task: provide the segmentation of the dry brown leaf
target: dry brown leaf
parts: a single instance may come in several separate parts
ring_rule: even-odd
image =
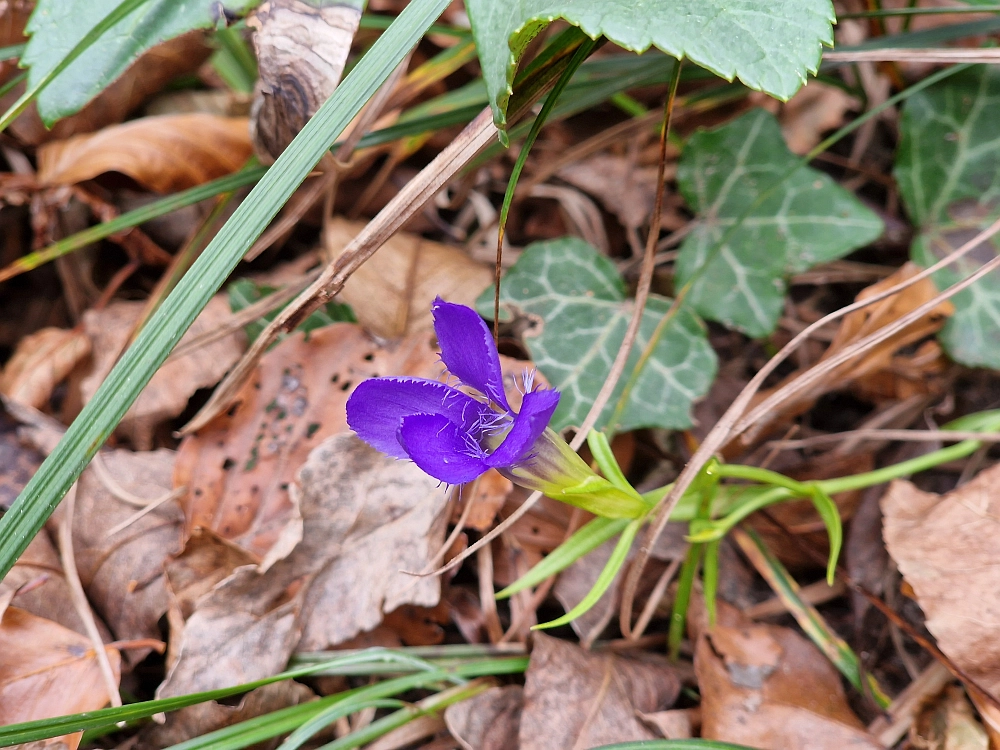
[[[107,688],[89,639],[54,622],[31,614],[17,607],[10,606],[0,613],[0,725],[36,720],[98,709],[108,704]],[[121,655],[114,647],[105,647],[116,681],[120,678]],[[82,732],[47,741],[52,744],[62,743],[71,750],[78,746]]]
[[[996,543],[997,526],[1000,521],[1000,497],[996,491],[1000,479],[1000,464],[979,473],[975,479],[945,495],[923,492],[909,482],[898,480],[892,483],[881,501],[886,546],[915,595],[926,616],[925,626],[934,635],[941,650],[991,694],[1000,697],[1000,641],[996,625],[1000,604],[1000,550]],[[991,707],[978,706],[981,711],[993,711]]]
[[[702,737],[775,750],[842,750],[848,748],[874,750],[883,747],[870,736],[848,706],[838,673],[815,646],[791,629],[770,625],[754,625],[741,622],[732,609],[720,608],[719,624],[699,634],[695,654],[695,669],[702,698]]]
[[[659,733],[664,739],[686,739],[694,736],[694,730],[700,726],[701,718],[700,708],[690,708],[688,709],[677,709],[648,713],[639,713],[640,718]]]
[[[374,334],[390,340],[432,328],[430,308],[432,302],[437,295],[451,302],[472,306],[480,293],[493,281],[493,270],[474,261],[461,250],[405,232],[397,232],[382,245],[378,252],[348,279],[337,298],[351,305],[360,323]],[[335,217],[326,229],[327,251],[330,260],[336,259],[365,226],[365,222],[353,222]]]
[[[819,143],[825,134],[841,126],[844,122],[847,113],[860,107],[859,101],[839,87],[812,80],[798,91],[792,98],[778,108],[778,117],[786,144],[793,153],[803,155]],[[773,102],[769,97],[762,97]]]
[[[391,348],[380,348],[355,324],[335,324],[311,332],[308,338],[302,333],[293,334],[263,356],[252,379],[238,393],[235,406],[194,435],[186,437],[180,446],[174,485],[189,488],[183,502],[188,533],[200,525],[236,543],[260,559],[282,557],[299,537],[300,526],[287,489],[312,449],[328,437],[347,429],[345,405],[351,389],[367,377],[390,374],[434,377],[442,371],[428,335],[412,337]]]
[[[4,409],[0,407],[0,508],[5,509],[10,506],[33,475],[42,462],[42,457],[36,450],[23,444],[19,438],[15,424]]]
[[[310,652],[335,646],[381,624],[385,614],[408,604],[433,608],[440,599],[440,584],[437,578],[415,578],[399,571],[424,569],[443,541],[446,495],[437,482],[409,463],[385,457],[347,432],[327,439],[313,450],[297,475],[293,491],[301,506],[303,536],[291,553],[265,570],[255,565],[240,566],[199,599],[183,626],[177,660],[159,694],[165,696],[229,685],[274,674],[285,666],[293,648]]]
[[[154,47],[141,55],[122,75],[107,87],[78,113],[57,121],[50,130],[42,123],[34,103],[10,125],[9,132],[23,143],[34,146],[54,140],[65,139],[78,134],[89,133],[121,121],[140,107],[148,97],[182,75],[195,72],[213,52],[203,32],[195,31],[174,38]],[[23,85],[17,87],[6,97],[0,100],[0,107],[6,109],[23,91]]]
[[[513,483],[492,469],[480,477],[478,482],[465,488],[454,508],[452,521],[457,522],[466,508],[470,502],[472,506],[468,511],[465,526],[480,532],[488,531],[492,526],[497,514],[503,506],[513,489]]]
[[[42,329],[22,339],[14,353],[0,374],[0,393],[17,402],[41,410],[48,402],[54,389],[90,352],[90,339],[79,329],[63,329],[51,327]]]
[[[263,162],[271,164],[333,92],[339,83],[361,15],[359,8],[337,2],[306,2],[302,0],[267,0],[247,21],[247,26],[254,30],[253,41],[258,60],[259,74],[252,111],[254,145]]]
[[[639,661],[607,653],[590,653],[568,642],[536,633],[524,687],[524,702],[519,733],[519,750],[552,750],[593,747],[613,743],[657,738],[638,718],[636,712],[650,713],[670,707],[679,693],[680,683],[666,659],[647,654]]]
[[[244,349],[244,334],[237,331],[206,346],[169,361],[159,369],[128,411],[118,427],[119,434],[128,438],[138,450],[149,450],[153,445],[155,429],[163,422],[179,415],[187,407],[188,399],[199,389],[214,385],[239,358]],[[89,374],[82,381],[80,387],[83,402],[89,401],[114,365],[145,306],[143,302],[116,302],[101,310],[88,310],[83,317],[83,328],[92,342],[93,364]],[[223,294],[212,298],[181,340],[182,343],[213,329],[229,318],[229,305]]]
[[[179,551],[181,544],[181,515],[175,502],[165,503],[114,534],[108,532],[136,515],[141,509],[115,495],[92,465],[81,476],[77,486],[76,507],[72,528],[76,562],[81,581],[91,601],[118,640],[160,639],[158,620],[168,610],[163,566],[166,560]],[[155,452],[103,451],[100,458],[109,475],[121,489],[142,500],[156,500],[169,493],[175,453],[161,448]],[[142,659],[149,651],[141,649],[128,651],[128,661],[133,664]]]
[[[973,710],[962,688],[956,685],[949,685],[938,699],[927,702],[917,716],[910,728],[910,744],[916,750],[988,750],[988,737],[986,732],[973,714]]]
[[[185,114],[140,118],[93,133],[47,143],[38,149],[38,181],[47,186],[76,184],[108,172],[123,173],[150,190],[161,193],[174,192],[195,186],[240,170],[252,153],[246,119],[221,117],[205,114]]]
[[[597,198],[607,210],[618,218],[624,227],[635,230],[645,225],[653,209],[655,200],[657,167],[639,167],[626,157],[609,154],[598,154],[587,159],[565,166],[557,172],[558,177]],[[666,175],[667,180],[671,178],[677,164],[672,164]]]
[[[518,734],[523,703],[523,688],[518,685],[492,688],[464,701],[451,705],[445,710],[444,717],[448,730],[464,750],[506,750],[517,747]]]

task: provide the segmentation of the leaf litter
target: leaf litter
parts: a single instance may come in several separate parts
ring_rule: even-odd
[[[611,555],[613,540],[562,570],[554,582],[496,602],[494,592],[518,579],[593,518],[545,498],[470,561],[446,577],[416,577],[459,554],[519,509],[528,495],[494,471],[458,491],[373,451],[347,432],[343,404],[362,379],[387,375],[441,378],[429,302],[439,295],[491,314],[493,267],[477,260],[484,238],[496,237],[496,210],[510,169],[494,152],[451,184],[351,276],[336,299],[358,324],[319,317],[275,343],[215,419],[187,436],[172,435],[230,370],[267,318],[239,330],[238,306],[259,304],[279,286],[314,278],[316,261],[348,261],[365,224],[344,218],[381,207],[456,131],[400,143],[375,180],[364,174],[379,152],[358,147],[322,212],[316,195],[301,193],[300,218],[250,266],[236,272],[237,305],[217,296],[81,478],[72,522],[74,562],[122,689],[163,697],[269,677],[307,654],[377,646],[531,649],[524,677],[502,679],[371,747],[582,748],[632,740],[713,738],[755,747],[880,747],[903,736],[912,748],[984,749],[1000,720],[979,687],[996,694],[989,576],[994,452],[986,448],[889,488],[833,495],[843,521],[854,520],[851,576],[876,586],[916,629],[925,626],[968,683],[911,682],[910,709],[875,717],[870,699],[849,687],[735,551],[726,544],[719,564],[719,618],[711,627],[699,615],[700,583],[679,663],[661,657],[687,548],[684,523],[668,526],[629,614],[620,612],[626,576],[641,540],[595,607],[555,637],[528,631],[582,602]],[[774,345],[852,299],[865,300],[907,280],[920,269],[905,259],[910,222],[918,234],[909,257],[925,267],[964,242],[995,215],[992,185],[962,148],[991,155],[996,135],[970,105],[995,99],[996,77],[985,67],[914,95],[903,108],[898,141],[890,108],[879,127],[863,127],[848,153],[830,149],[779,190],[785,203],[747,208],[783,170],[863,107],[883,102],[899,71],[863,63],[843,75],[844,88],[813,81],[784,105],[754,94],[734,105],[682,99],[683,117],[665,166],[669,233],[660,238],[654,284],[635,360],[661,317],[691,280],[690,300],[665,338],[671,354],[654,349],[653,367],[636,373],[631,398],[616,412],[614,398],[602,423],[627,431],[621,466],[647,490],[670,482]],[[635,255],[654,204],[651,116],[663,90],[634,89],[627,134],[612,108],[552,121],[528,160],[541,179],[517,196],[504,239],[509,245],[500,348],[511,401],[523,368],[564,391],[559,427],[577,425],[605,375],[586,383],[581,363],[617,348],[636,278]],[[196,71],[201,84],[227,100],[247,101],[222,85],[218,67],[199,67],[211,52],[199,31],[148,51],[104,94],[45,133],[36,112],[19,118],[5,147],[9,178],[0,215],[10,243],[0,250],[0,266],[83,227],[86,213],[110,219],[130,200],[175,192],[240,170],[254,149],[268,161],[291,140],[371,33],[347,4],[320,20],[331,37],[326,76],[303,112],[275,114],[274,100],[246,119],[217,114],[161,113],[122,121],[162,88],[167,79]],[[993,279],[947,302],[862,356],[833,368],[824,363],[870,334],[895,326],[953,279],[944,272],[845,317],[799,350],[751,406],[781,394],[801,376],[824,374],[795,397],[779,399],[740,441],[729,442],[726,460],[767,467],[807,483],[868,471],[897,461],[881,443],[847,440],[828,452],[810,440],[860,427],[937,428],[940,420],[995,406],[995,375],[954,364],[991,364]],[[130,240],[117,236],[129,266],[100,245],[32,272],[30,294],[67,299],[66,307],[3,322],[1,390],[22,428],[0,423],[0,502],[6,507],[62,427],[27,419],[18,403],[69,420],[113,366],[136,327],[146,297],[198,224],[175,222],[181,230],[161,248],[136,229]],[[0,724],[106,705],[106,689],[53,540],[59,513],[0,584]],[[785,503],[747,522],[816,599],[816,613],[856,648],[880,683],[896,695],[912,676],[928,674],[927,656],[855,601],[823,593],[814,557],[800,548],[824,549],[826,534],[810,503]],[[234,702],[207,702],[115,737],[162,748],[373,680],[368,675],[283,682],[257,689]],[[435,82],[408,81],[430,99],[465,83],[471,67],[449,67]],[[692,258],[716,241],[733,253],[727,269],[691,274]],[[384,710],[356,711],[322,736],[361,730],[388,716]],[[435,33],[414,53],[414,66],[431,65],[454,41]],[[792,91],[751,64],[725,70],[772,92]],[[268,25],[295,3],[269,3],[249,25]],[[802,67],[823,33],[813,27],[794,51]],[[925,159],[965,127],[953,160]],[[484,43],[483,3],[468,3],[475,35]],[[502,76],[489,72],[489,103],[502,107]],[[902,577],[888,566],[878,537],[881,498],[886,546]],[[793,450],[764,441],[786,432],[805,441]],[[986,243],[968,256],[969,269],[995,253]],[[838,227],[805,242],[798,226]],[[942,182],[952,191],[927,204],[928,187]],[[282,37],[256,28],[258,49]],[[467,23],[463,11],[450,8],[443,22]],[[713,180],[743,175],[719,192]],[[391,2],[370,3],[373,11],[398,10]],[[573,147],[596,145],[563,164]],[[741,127],[767,137],[749,144]],[[877,24],[857,24],[860,42]],[[295,271],[268,280],[282,262]]]

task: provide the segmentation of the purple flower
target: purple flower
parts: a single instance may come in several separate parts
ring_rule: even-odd
[[[412,459],[424,472],[448,484],[467,483],[493,467],[518,484],[608,517],[636,517],[649,509],[637,494],[624,492],[593,472],[548,425],[560,399],[555,390],[531,390],[528,377],[520,411],[515,414],[506,397],[498,353],[487,325],[473,309],[438,299],[431,306],[443,364],[463,385],[478,392],[479,399],[442,382],[416,378],[374,378],[360,383],[347,402],[348,425],[367,443],[390,456]]]

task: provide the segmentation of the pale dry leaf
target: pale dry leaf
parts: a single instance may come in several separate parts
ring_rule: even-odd
[[[521,711],[523,706],[523,688],[517,684],[489,689],[469,699],[449,706],[443,713],[447,729],[464,750],[506,750],[517,747]]]
[[[178,657],[159,693],[160,697],[213,688],[267,676],[283,669],[294,647],[306,651],[322,650],[341,643],[381,624],[385,615],[408,604],[431,607],[440,601],[440,584],[437,578],[415,578],[400,571],[424,569],[444,539],[446,495],[436,482],[412,464],[385,457],[349,433],[341,433],[315,447],[297,474],[293,490],[300,502],[304,535],[290,554],[265,570],[254,564],[239,567],[197,600],[181,634],[181,642],[174,650]]]
[[[158,621],[168,609],[163,566],[166,560],[180,550],[182,518],[176,503],[165,503],[114,534],[108,532],[134,516],[139,508],[119,497],[105,483],[94,467],[90,466],[83,472],[77,485],[76,508],[72,529],[76,562],[81,581],[94,607],[118,640],[160,639]],[[175,453],[161,448],[153,453],[116,450],[102,452],[101,459],[107,472],[118,486],[136,498],[155,500],[170,492]],[[140,649],[128,651],[128,661],[133,664],[142,659],[149,651]],[[57,509],[53,519],[58,519],[61,509]]]
[[[119,125],[111,126],[92,134],[80,135],[43,145],[38,152],[38,181],[45,186],[70,185],[94,178],[109,171],[127,175],[143,186],[158,193],[170,193],[202,184],[237,171],[246,163],[252,153],[247,120],[198,113],[139,118]]]
[[[129,409],[118,427],[118,433],[128,438],[138,450],[147,450],[152,447],[155,429],[162,423],[181,414],[187,406],[188,400],[197,390],[214,385],[241,356],[244,346],[244,334],[238,331],[183,356],[169,361],[160,368]],[[83,327],[92,343],[93,363],[89,374],[81,381],[80,389],[83,402],[89,401],[114,365],[144,308],[145,302],[114,302],[102,310],[88,310],[83,317]],[[181,340],[181,344],[214,329],[229,318],[228,302],[222,294],[212,298]]]
[[[618,218],[624,227],[635,230],[646,224],[653,209],[655,201],[657,167],[639,167],[626,157],[609,154],[599,154],[561,168],[557,173],[558,177],[597,198],[607,210]],[[670,165],[665,178],[671,179],[676,171],[676,163]]]
[[[987,733],[975,716],[971,705],[962,688],[956,685],[950,685],[935,699],[926,702],[910,727],[910,744],[917,750],[988,750],[989,743]]]
[[[181,502],[185,512],[187,534],[200,525],[236,543],[261,560],[273,560],[286,554],[301,534],[301,523],[287,489],[312,449],[328,437],[347,429],[345,404],[352,389],[365,378],[383,375],[404,375],[433,378],[443,371],[428,334],[416,335],[390,347],[378,347],[359,326],[345,323],[326,326],[309,334],[293,333],[263,356],[251,378],[238,393],[231,408],[180,444],[174,486],[186,486],[189,490]]]
[[[908,481],[898,480],[892,483],[881,502],[884,519],[883,533],[887,548],[916,597],[926,616],[925,626],[934,635],[941,650],[991,694],[1000,697],[1000,641],[996,624],[1000,619],[1000,551],[995,542],[1000,520],[1000,497],[996,491],[1000,481],[1000,464],[979,473],[975,479],[944,495],[923,492]]]
[[[360,5],[307,2],[303,0],[269,0],[262,4],[247,21],[247,26],[254,31],[252,39],[257,56],[259,77],[255,90],[251,116],[255,150],[265,163],[272,163],[333,92],[339,83],[361,15]]]
[[[870,736],[848,706],[838,673],[815,646],[790,629],[771,625],[752,625],[738,622],[735,615],[720,612],[719,625],[702,631],[697,640],[695,655],[695,669],[702,698],[702,737],[775,750],[840,750],[847,748],[874,750],[883,747]]]
[[[648,654],[640,661],[608,653],[590,653],[568,642],[536,633],[524,687],[524,702],[519,731],[519,750],[553,750],[594,747],[606,744],[656,738],[656,734],[638,719],[636,712],[650,713],[670,707],[679,693],[680,684],[667,659]]]
[[[639,713],[640,719],[656,730],[664,739],[686,739],[694,736],[694,729],[700,726],[700,709],[696,708],[675,709],[649,713]]]
[[[0,621],[0,725],[36,720],[98,709],[108,704],[107,688],[89,638],[51,621],[34,615],[11,605],[2,613]],[[121,658],[117,649],[109,646],[106,651],[115,679],[120,679]],[[52,743],[60,742],[72,750],[78,746],[82,732],[47,742]]]
[[[848,112],[859,109],[860,105],[857,99],[838,87],[813,80],[798,91],[790,100],[780,106],[778,116],[784,138],[790,151],[799,155],[804,155],[821,141],[824,135],[842,125]]]
[[[337,298],[351,305],[360,324],[374,334],[389,340],[430,329],[432,325],[431,304],[436,295],[454,303],[472,306],[478,296],[493,280],[493,270],[476,262],[460,250],[407,232],[397,232],[380,247],[379,251],[348,279]],[[365,222],[353,222],[335,217],[326,228],[327,254],[330,260],[336,259],[365,226]]]
[[[41,410],[48,403],[54,389],[91,351],[90,339],[80,329],[63,329],[51,327],[42,329],[22,339],[0,374],[0,392],[12,400]]]

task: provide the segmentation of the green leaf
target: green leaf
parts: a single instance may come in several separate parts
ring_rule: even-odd
[[[910,249],[913,261],[928,267],[973,237],[1000,215],[1000,117],[996,116],[1000,100],[1000,72],[993,66],[977,65],[911,97],[904,108],[900,124],[901,138],[896,162],[895,175],[906,210],[920,231]],[[965,365],[1000,368],[1000,274],[994,272],[952,298],[956,310],[939,335],[941,342],[951,357]],[[996,255],[997,237],[933,276],[940,289],[956,283]]]
[[[211,28],[223,22],[222,13],[242,14],[257,5],[260,0],[189,0],[185,3],[174,0],[148,0],[115,25],[53,80],[37,98],[38,111],[45,124],[50,126],[57,120],[77,112],[120,75],[141,54],[155,45],[195,29]],[[122,0],[39,0],[25,31],[31,35],[20,63],[29,68],[28,85],[29,90],[55,67],[94,26],[120,4]]]
[[[689,138],[678,167],[678,185],[690,207],[698,213],[699,223],[682,245],[676,268],[678,284],[694,280],[687,301],[705,318],[718,321],[756,338],[773,332],[783,307],[787,276],[843,256],[877,238],[883,230],[882,220],[824,173],[805,166],[787,148],[775,117],[757,108],[717,129],[699,131]]]
[[[806,72],[816,72],[823,44],[832,45],[833,6],[828,0],[645,0],[505,0],[465,0],[497,125],[502,130],[513,77],[519,60],[530,40],[554,19],[562,18],[596,40],[601,34],[625,49],[641,53],[652,45],[678,59],[686,58],[729,80],[737,77],[746,85],[787,101],[806,80]]]
[[[609,372],[632,313],[632,301],[626,301],[624,282],[613,263],[580,238],[568,238],[529,245],[506,275],[501,288],[501,305],[529,317],[536,325],[525,336],[525,343],[535,364],[562,396],[552,422],[554,429],[581,424]],[[690,404],[708,391],[716,371],[716,357],[707,340],[704,324],[683,307],[671,320],[639,376],[614,431],[625,431],[643,427],[686,428],[691,425]],[[650,295],[639,332],[623,375],[594,429],[606,427],[616,403],[657,324],[671,304],[667,298]],[[476,301],[481,313],[492,316],[492,287]]]
[[[259,285],[249,279],[239,279],[228,286],[227,292],[231,310],[235,313],[277,291],[276,288],[265,285]],[[312,313],[296,329],[307,333],[318,328],[337,322],[358,322],[349,304],[328,302],[321,308]],[[249,342],[254,341],[260,334],[271,320],[277,316],[282,308],[278,308],[244,327]]]

